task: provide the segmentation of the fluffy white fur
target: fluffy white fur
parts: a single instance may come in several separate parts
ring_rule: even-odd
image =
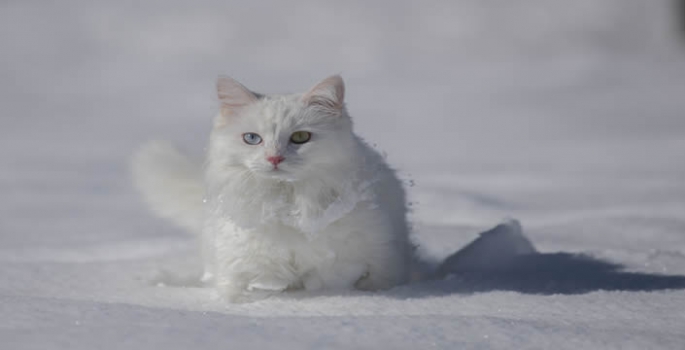
[[[134,161],[136,182],[155,211],[185,227],[201,232],[205,261],[205,281],[212,283],[223,297],[234,302],[254,300],[289,289],[349,289],[355,287],[367,290],[384,289],[406,282],[409,277],[411,246],[408,237],[404,189],[395,174],[382,157],[353,133],[351,120],[344,106],[344,84],[338,75],[324,80],[305,94],[263,96],[255,94],[230,78],[221,77],[217,83],[222,112],[216,118],[209,143],[203,186],[188,162],[172,148],[159,143],[144,147]],[[295,131],[311,132],[311,141],[300,145],[289,141]],[[243,133],[258,133],[263,140],[257,146],[243,142]],[[284,157],[276,167],[266,159],[275,156]]]
[[[203,210],[202,206],[204,191],[202,167],[179,152],[168,142],[160,141],[153,141],[143,146],[134,156],[132,160],[132,166],[133,178],[136,186],[140,191],[148,204],[158,216],[172,220],[180,226],[196,233],[201,229],[203,221]]]

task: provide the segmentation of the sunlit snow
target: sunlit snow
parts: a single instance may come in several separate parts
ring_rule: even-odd
[[[336,349],[524,348],[557,349],[676,349],[685,347],[685,42],[679,35],[672,1],[580,0],[377,2],[354,1],[184,2],[4,1],[0,6],[0,349]],[[168,139],[200,158],[216,108],[214,85],[217,74],[227,74],[263,93],[299,91],[336,72],[346,79],[348,107],[360,136],[387,154],[387,159],[412,186],[408,189],[418,253],[437,268],[438,279],[380,292],[312,293],[296,292],[250,304],[227,304],[197,282],[200,265],[195,238],[151,216],[131,186],[127,159],[147,139]]]

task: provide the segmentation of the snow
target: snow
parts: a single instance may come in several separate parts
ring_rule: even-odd
[[[73,1],[56,3],[6,1],[0,7],[0,273],[0,348],[7,349],[364,348],[422,349],[427,348],[597,348],[672,349],[685,347],[685,57],[669,1],[608,0],[482,1],[458,0],[414,3],[349,1],[343,2],[182,2],[146,3]],[[359,134],[382,150],[407,180],[413,210],[412,217],[421,254],[436,264],[450,255],[447,280],[425,282],[378,293],[294,293],[252,304],[229,305],[192,281],[199,268],[194,238],[150,216],[129,182],[128,157],[145,139],[171,139],[193,154],[201,156],[216,105],[212,87],[217,74],[229,74],[258,92],[298,91],[335,72],[346,78],[348,106]],[[486,233],[507,217],[521,221],[522,232],[512,223]]]

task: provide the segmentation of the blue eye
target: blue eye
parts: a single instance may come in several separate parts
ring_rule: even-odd
[[[244,133],[242,136],[245,143],[251,145],[256,145],[261,144],[262,140],[261,136],[255,133],[251,133],[247,132],[249,133]]]

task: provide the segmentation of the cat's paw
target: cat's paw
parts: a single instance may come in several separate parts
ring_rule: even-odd
[[[261,290],[257,289],[249,290],[244,287],[217,287],[217,291],[222,299],[230,303],[247,303],[254,302],[265,299],[278,292],[274,291]]]
[[[251,292],[258,292],[262,291],[267,292],[280,292],[286,290],[290,284],[288,282],[280,279],[274,278],[260,278],[250,282],[247,286],[246,289]]]
[[[217,285],[217,290],[222,298],[231,303],[244,303],[253,302],[265,299],[271,296],[282,292],[289,288],[288,282],[277,278],[270,278],[260,277],[262,278],[255,279],[245,284],[232,284]]]

